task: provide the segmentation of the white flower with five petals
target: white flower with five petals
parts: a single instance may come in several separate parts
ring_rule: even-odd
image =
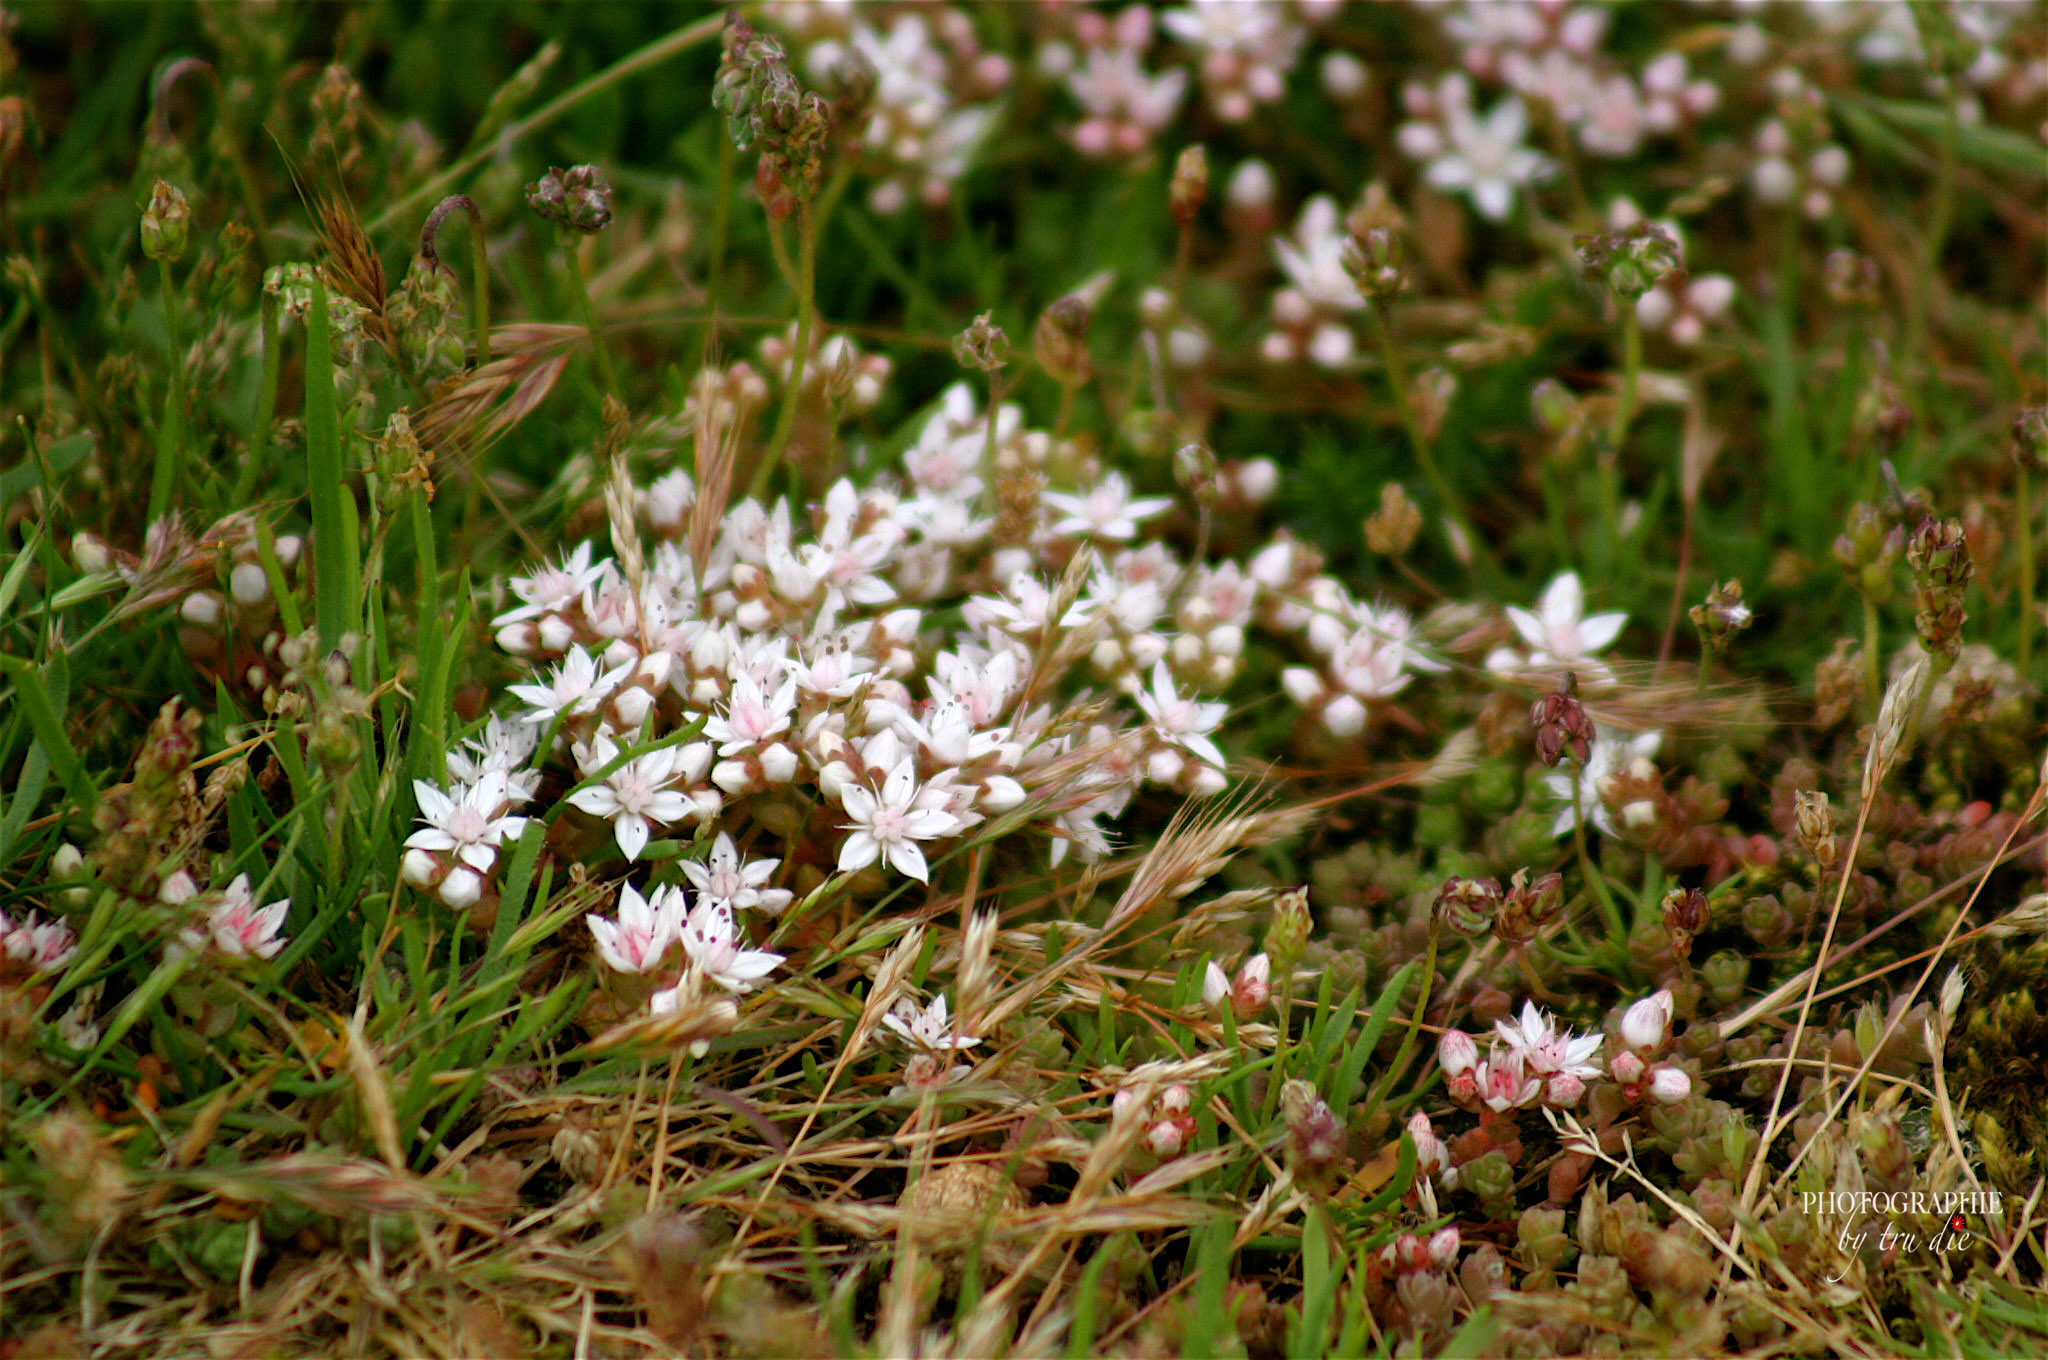
[[[790,890],[765,888],[781,860],[742,861],[729,835],[721,832],[716,839],[707,860],[702,863],[686,860],[679,865],[704,901],[723,903],[734,911],[757,909],[771,916],[783,911],[792,899]]]
[[[854,872],[880,860],[919,882],[928,882],[928,866],[918,842],[950,835],[961,827],[958,818],[932,803],[916,783],[913,759],[906,755],[890,771],[879,793],[851,783],[841,790],[843,808],[852,820],[845,827],[853,833],[842,846],[837,868],[842,872]]]

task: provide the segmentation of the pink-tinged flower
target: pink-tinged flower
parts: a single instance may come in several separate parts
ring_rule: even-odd
[[[1131,497],[1128,480],[1121,473],[1109,472],[1088,492],[1079,495],[1047,491],[1040,498],[1047,507],[1065,513],[1050,528],[1055,535],[1092,535],[1122,541],[1136,537],[1139,522],[1153,517],[1172,506],[1172,499],[1164,497]]]
[[[1632,1086],[1641,1082],[1647,1070],[1647,1063],[1633,1050],[1625,1050],[1610,1057],[1608,1071],[1613,1080],[1625,1086]]]
[[[1449,1167],[1449,1152],[1447,1147],[1434,1133],[1431,1122],[1426,1114],[1417,1111],[1408,1121],[1407,1130],[1417,1149],[1417,1176],[1430,1177]]]
[[[789,890],[765,888],[781,860],[742,861],[729,835],[721,831],[705,863],[683,860],[680,867],[703,899],[725,904],[736,912],[755,908],[771,916],[780,914],[789,904],[793,895]]]
[[[276,955],[286,942],[280,933],[290,902],[284,898],[260,908],[255,904],[247,873],[238,875],[223,892],[221,901],[209,910],[203,928],[181,932],[181,943],[196,952],[209,945],[226,960],[238,961],[251,956],[268,959]]]
[[[695,805],[675,784],[684,775],[683,763],[693,750],[687,743],[654,750],[628,760],[606,776],[604,782],[571,794],[569,802],[584,812],[614,821],[616,843],[629,861],[637,859],[650,837],[652,823],[669,824],[685,818]],[[585,771],[601,770],[618,756],[621,748],[601,731],[588,748],[580,748]],[[705,760],[699,759],[697,774]],[[697,750],[707,759],[708,751]]]
[[[512,576],[507,583],[521,605],[494,618],[492,627],[497,628],[553,612],[565,611],[578,603],[589,589],[603,577],[610,565],[608,560],[591,565],[592,545],[587,541],[578,546],[559,566],[544,566],[530,577]]]
[[[744,993],[784,961],[785,955],[742,948],[732,912],[720,903],[700,902],[690,912],[679,933],[680,940],[692,966],[729,991]]]
[[[726,715],[707,718],[704,730],[706,736],[720,744],[719,755],[732,756],[761,744],[773,741],[789,729],[791,711],[796,696],[797,682],[793,677],[786,679],[770,694],[752,676],[742,673],[735,678]]]
[[[601,672],[598,661],[580,646],[572,646],[543,685],[510,685],[507,690],[529,708],[522,722],[537,725],[551,723],[559,716],[572,718],[590,714],[612,693],[632,670],[630,663],[608,672]]]
[[[1512,95],[1502,99],[1482,120],[1467,104],[1447,101],[1444,110],[1444,131],[1449,144],[1435,155],[1424,174],[1431,187],[1447,192],[1466,191],[1482,216],[1497,221],[1506,218],[1513,206],[1516,189],[1544,177],[1550,171],[1549,159],[1522,144],[1528,129],[1527,112],[1521,99]]]
[[[630,974],[643,974],[659,966],[670,949],[679,939],[684,918],[684,894],[671,887],[656,888],[651,898],[645,898],[628,883],[621,886],[616,922],[593,913],[584,917],[604,963],[615,971]]]
[[[1571,1073],[1554,1073],[1546,1078],[1544,1084],[1543,1102],[1553,1108],[1568,1109],[1575,1107],[1584,1094],[1586,1089],[1583,1078]]]
[[[977,1046],[982,1042],[978,1036],[956,1033],[948,1013],[948,1004],[945,996],[938,996],[925,1008],[908,998],[899,999],[891,1010],[882,1017],[884,1027],[910,1045],[933,1052],[950,1052]]]
[[[414,788],[424,828],[411,834],[405,842],[407,848],[451,854],[478,875],[488,871],[496,859],[497,847],[507,839],[517,839],[524,831],[526,817],[505,814],[512,802],[507,774],[495,768],[486,772],[474,785],[462,788],[452,797],[426,781],[414,780]]]
[[[1649,1085],[1649,1095],[1660,1103],[1673,1104],[1685,1099],[1691,1091],[1691,1080],[1687,1073],[1681,1069],[1671,1065],[1659,1065],[1652,1074]]]
[[[1227,769],[1227,760],[1210,735],[1222,721],[1229,707],[1222,703],[1205,703],[1178,695],[1166,664],[1162,660],[1153,666],[1150,691],[1140,689],[1135,696],[1139,707],[1151,721],[1154,730],[1166,744],[1186,749],[1217,769]]]
[[[1584,590],[1576,572],[1565,572],[1556,577],[1546,588],[1534,612],[1510,606],[1506,612],[1529,651],[1526,660],[1503,648],[1489,655],[1486,664],[1493,671],[1511,671],[1529,667],[1541,669],[1572,667],[1588,674],[1588,678],[1606,678],[1609,673],[1605,665],[1590,659],[1613,642],[1628,618],[1624,612],[1614,612],[1585,616]]]
[[[854,872],[880,860],[905,875],[921,882],[928,882],[928,866],[918,842],[952,834],[961,826],[958,818],[936,805],[916,783],[913,758],[905,755],[889,773],[880,793],[850,783],[841,790],[841,802],[851,821],[844,827],[853,833],[842,846],[837,868],[842,872]]]
[[[1531,1104],[1540,1094],[1542,1082],[1527,1074],[1523,1055],[1519,1050],[1511,1049],[1503,1052],[1497,1048],[1473,1072],[1480,1098],[1488,1108],[1497,1113]]]
[[[1663,1044],[1673,1012],[1674,998],[1668,989],[1661,990],[1631,1005],[1623,1017],[1620,1028],[1623,1041],[1634,1049],[1655,1050]]]
[[[76,939],[70,928],[60,920],[44,921],[32,910],[17,924],[0,912],[0,956],[25,964],[31,975],[53,972],[63,967],[76,952]]]
[[[1454,1225],[1444,1227],[1429,1237],[1426,1248],[1427,1256],[1433,1264],[1440,1268],[1447,1269],[1455,1263],[1461,1240],[1458,1228]]]
[[[1600,1049],[1603,1041],[1600,1035],[1573,1036],[1568,1030],[1560,1030],[1553,1019],[1538,1008],[1533,1001],[1526,1001],[1519,1020],[1501,1020],[1496,1022],[1497,1033],[1510,1047],[1522,1055],[1529,1071],[1540,1077],[1568,1076],[1576,1079],[1598,1075],[1599,1065],[1588,1060]]]
[[[937,1054],[930,1052],[918,1052],[911,1055],[903,1066],[904,1080],[892,1088],[891,1095],[896,1097],[913,1096],[941,1090],[970,1076],[973,1070],[970,1064],[950,1064]]]
[[[1438,1048],[1438,1058],[1441,1069],[1448,1079],[1468,1074],[1479,1062],[1478,1050],[1472,1036],[1461,1030],[1448,1030],[1440,1037]]]

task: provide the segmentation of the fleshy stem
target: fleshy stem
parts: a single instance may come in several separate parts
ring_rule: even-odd
[[[1592,861],[1585,832],[1585,821],[1582,804],[1582,788],[1584,780],[1584,764],[1575,755],[1570,757],[1572,761],[1573,834],[1576,852],[1587,884],[1598,902],[1609,933],[1610,940],[1619,941],[1626,938],[1619,913],[1603,877]]]
[[[809,353],[815,317],[816,232],[812,206],[808,199],[797,199],[798,253],[794,277],[790,281],[797,300],[797,330],[789,374],[785,386],[784,398],[766,456],[756,470],[748,491],[752,497],[763,500],[773,477],[785,455],[801,393],[801,385]],[[786,249],[777,250],[779,261],[786,263]],[[779,242],[779,233],[771,233],[771,240]]]
[[[583,253],[584,239],[564,231],[563,244],[571,259],[576,279],[576,297],[584,324],[589,334],[601,381],[607,393],[616,400],[623,402],[623,397],[609,353],[597,320],[591,297],[589,274]]]
[[[177,484],[184,440],[184,397],[182,328],[178,315],[179,299],[173,285],[171,262],[168,257],[157,260],[169,350],[169,387],[150,488],[147,521],[154,524],[167,510],[172,489]]]
[[[489,271],[486,235],[481,210],[468,195],[453,195],[441,200],[430,214],[422,230],[419,253],[432,263],[439,263],[435,243],[439,228],[446,217],[456,210],[465,211],[471,224],[473,237],[472,306],[475,336],[475,366],[481,367],[490,361]]]

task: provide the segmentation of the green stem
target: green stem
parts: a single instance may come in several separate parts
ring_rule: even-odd
[[[1622,386],[1609,430],[1607,444],[1598,462],[1599,493],[1603,535],[1606,545],[1606,563],[1611,564],[1619,560],[1621,544],[1620,521],[1621,480],[1620,462],[1625,439],[1634,415],[1642,356],[1641,326],[1633,301],[1624,299],[1621,304],[1623,328],[1623,365]]]
[[[261,301],[260,328],[262,347],[261,393],[255,428],[252,432],[249,449],[237,474],[229,504],[235,506],[248,505],[258,476],[267,464],[281,378],[280,327],[280,306],[276,297],[265,293]]]
[[[750,483],[749,495],[758,500],[764,499],[773,478],[785,455],[801,396],[801,385],[807,361],[815,319],[814,293],[817,235],[810,203],[800,199],[797,207],[799,236],[795,286],[797,297],[797,331],[789,376],[768,451]]]
[[[1626,933],[1622,925],[1620,915],[1602,875],[1592,861],[1586,836],[1582,794],[1584,771],[1583,763],[1572,757],[1572,777],[1573,831],[1576,853],[1588,886],[1599,904],[1611,941],[1625,945]]]
[[[448,187],[514,145],[526,135],[548,125],[590,97],[710,39],[717,37],[726,23],[721,10],[658,39],[583,80],[523,119],[513,122],[440,173],[378,214],[368,225],[369,231],[381,231],[417,211],[422,205],[446,193]]]
[[[169,383],[163,420],[159,430],[148,503],[147,522],[154,523],[167,512],[172,491],[178,480],[184,440],[184,400],[182,327],[179,320],[179,300],[174,288],[170,260],[161,257],[158,261],[161,294],[169,351],[167,370]]]
[[[2019,595],[2020,618],[2017,646],[2018,670],[2023,683],[2031,682],[2031,635],[2035,610],[2034,601],[2035,567],[2034,562],[2033,517],[2030,495],[2030,480],[2027,468],[2021,465],[2016,476],[2016,506],[2019,529],[2018,542],[2020,566]]]
[[[1945,79],[1944,118],[1938,152],[1937,177],[1928,214],[1928,226],[1923,241],[1923,257],[1909,302],[1905,353],[1912,355],[1922,355],[1922,340],[1931,308],[1933,291],[1939,279],[1940,262],[1953,216],[1959,118],[1953,77]]]
[[[590,294],[588,269],[584,259],[581,239],[569,239],[565,233],[564,245],[571,260],[576,280],[576,296],[584,324],[589,334],[601,381],[608,395],[623,403],[623,397],[609,352],[598,324]]]
[[[1484,547],[1471,531],[1461,500],[1438,466],[1409,402],[1407,371],[1392,332],[1390,310],[1385,300],[1376,300],[1372,310],[1378,332],[1390,393],[1416,461],[1441,501],[1446,519],[1455,525],[1476,556],[1486,553]]]

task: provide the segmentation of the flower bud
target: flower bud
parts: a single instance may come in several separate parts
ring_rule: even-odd
[[[1674,954],[1683,957],[1689,955],[1693,940],[1706,929],[1709,917],[1709,905],[1705,894],[1697,888],[1672,890],[1665,895],[1662,905],[1665,928],[1670,936]]]
[[[1832,868],[1839,856],[1829,796],[1825,792],[1801,790],[1796,793],[1795,830],[1803,849],[1824,870]]]
[[[1750,627],[1754,618],[1753,613],[1743,602],[1741,582],[1732,580],[1710,590],[1703,604],[1691,607],[1689,617],[1701,636],[1703,645],[1710,657],[1724,651],[1735,634]]]
[[[1449,1030],[1441,1036],[1438,1045],[1438,1062],[1446,1078],[1456,1078],[1470,1073],[1479,1061],[1478,1050],[1472,1036],[1461,1030]]]
[[[1673,996],[1666,988],[1633,1004],[1624,1015],[1621,1025],[1621,1035],[1624,1042],[1632,1048],[1650,1050],[1660,1047],[1664,1042],[1673,1010]]]
[[[1614,1081],[1626,1086],[1631,1086],[1640,1083],[1648,1067],[1633,1050],[1625,1050],[1609,1060],[1609,1074]]]
[[[1554,767],[1560,763],[1566,749],[1581,766],[1588,760],[1595,735],[1594,725],[1576,696],[1576,679],[1574,673],[1567,671],[1560,683],[1559,692],[1539,699],[1532,708],[1537,757],[1544,765]]]
[[[594,165],[580,165],[565,169],[553,167],[539,180],[526,186],[525,191],[529,207],[540,216],[578,233],[593,234],[606,228],[612,220],[612,189]]]
[[[1564,898],[1562,876],[1554,872],[1542,875],[1533,882],[1527,881],[1527,869],[1515,871],[1494,923],[1495,935],[1508,945],[1522,945],[1532,940],[1557,918],[1562,910]]]
[[[160,179],[155,182],[141,219],[141,244],[146,257],[155,260],[174,262],[181,256],[187,244],[189,225],[189,207],[185,195],[174,186]]]
[[[1503,900],[1501,889],[1494,880],[1453,877],[1445,880],[1436,897],[1434,909],[1439,919],[1461,934],[1476,936],[1486,933],[1493,925]]]
[[[1364,522],[1364,536],[1369,550],[1384,556],[1400,556],[1412,546],[1422,526],[1422,514],[1400,484],[1388,481],[1380,489],[1378,510]]]
[[[1341,248],[1341,262],[1360,294],[1369,299],[1390,299],[1405,289],[1407,282],[1401,239],[1396,232],[1384,225],[1347,237]]]
[[[1691,1080],[1688,1074],[1677,1067],[1661,1064],[1653,1070],[1649,1085],[1649,1095],[1659,1103],[1674,1104],[1685,1099],[1691,1093]]]
[[[1305,950],[1313,925],[1308,902],[1308,888],[1296,887],[1281,893],[1274,904],[1265,941],[1265,954],[1270,956],[1272,973],[1285,982],[1291,977]]]
[[[984,312],[953,338],[952,351],[957,362],[964,368],[972,368],[993,374],[1008,365],[1010,354],[1009,342],[1004,332],[992,323],[993,312]]]
[[[1668,275],[1679,271],[1678,244],[1663,227],[1641,220],[1631,226],[1596,237],[1581,237],[1576,243],[1587,279],[1606,283],[1617,298],[1631,305]]]
[[[2020,410],[2011,427],[2014,460],[2022,470],[2038,473],[2048,472],[2048,406],[2035,406]]]
[[[1170,186],[1169,208],[1174,221],[1184,228],[1191,224],[1206,197],[1209,174],[1205,148],[1199,143],[1183,148],[1177,159]]]
[[[1288,1161],[1297,1182],[1312,1193],[1327,1192],[1334,1180],[1344,1153],[1345,1129],[1311,1083],[1291,1078],[1282,1089],[1281,1108],[1287,1131]]]
[[[1047,375],[1063,387],[1080,387],[1092,378],[1092,363],[1086,340],[1092,312],[1088,303],[1082,296],[1069,294],[1056,300],[1042,312],[1036,325],[1033,338],[1034,358]]]

